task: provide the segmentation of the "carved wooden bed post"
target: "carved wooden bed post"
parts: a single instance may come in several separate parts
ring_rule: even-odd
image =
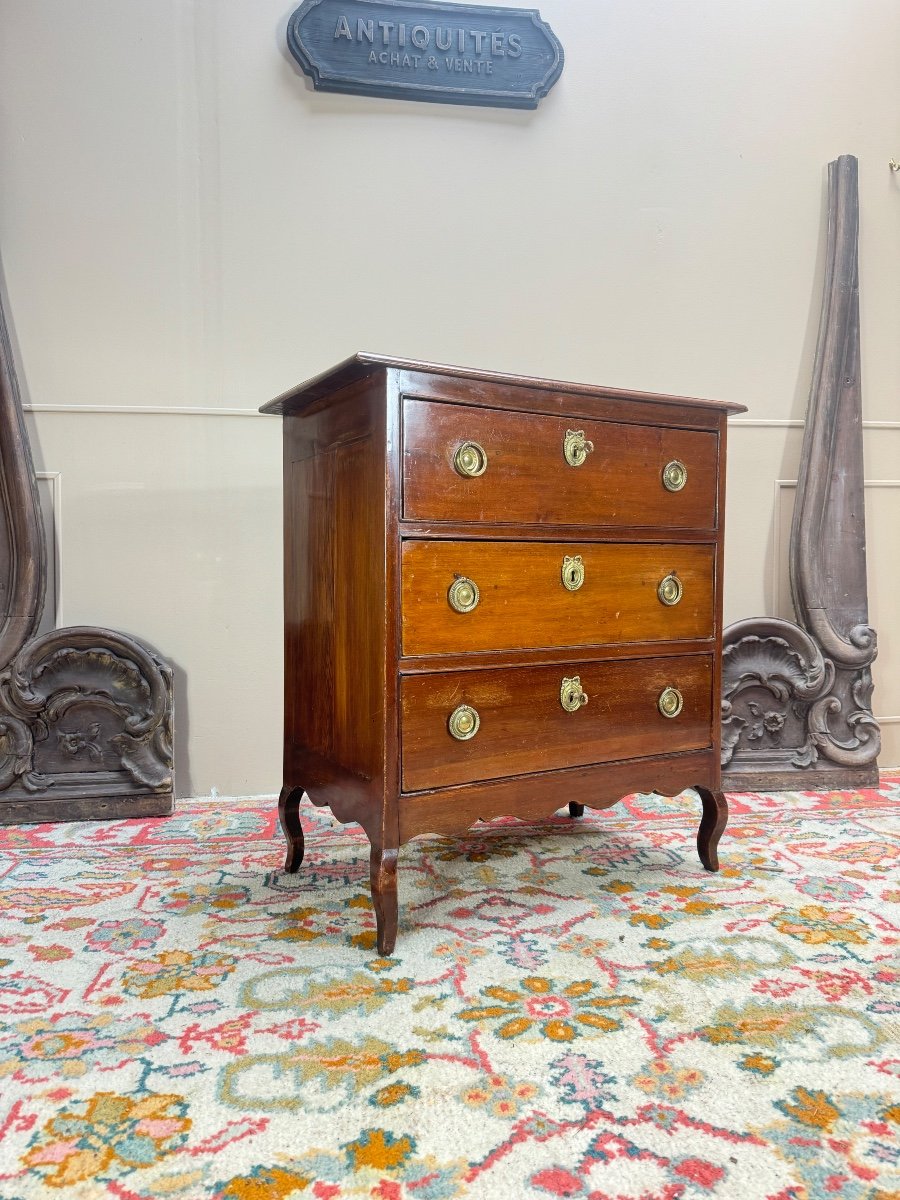
[[[172,670],[137,640],[100,627],[71,627],[35,637],[43,608],[46,579],[46,554],[33,466],[0,288],[0,824],[169,814],[173,808],[172,705]]]
[[[877,785],[880,732],[871,710],[871,665],[877,653],[876,631],[868,624],[860,375],[857,160],[847,154],[830,163],[827,256],[823,304],[800,465],[790,545],[790,578],[798,624],[775,618],[748,619],[724,630],[722,765],[725,790],[813,788],[838,789]]]

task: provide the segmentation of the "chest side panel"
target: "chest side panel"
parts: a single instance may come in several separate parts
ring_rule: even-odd
[[[302,770],[303,757],[310,753],[366,780],[383,774],[385,669],[384,662],[385,558],[383,403],[369,380],[318,413],[285,419],[285,758]]]

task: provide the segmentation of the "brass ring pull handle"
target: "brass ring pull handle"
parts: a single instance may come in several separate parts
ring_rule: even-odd
[[[564,556],[561,572],[561,580],[564,587],[571,592],[575,592],[582,587],[585,577],[585,568],[582,555],[575,556]]]
[[[478,731],[480,724],[480,718],[478,712],[469,705],[459,705],[451,714],[448,720],[448,728],[451,735],[456,740],[463,741],[471,739]]]
[[[566,712],[575,712],[588,703],[588,696],[583,690],[579,676],[568,678],[563,678],[560,689],[560,704]]]
[[[594,444],[585,438],[584,430],[578,431],[568,430],[565,435],[563,450],[566,461],[571,467],[579,467],[584,464],[588,454],[594,451]]]
[[[676,687],[668,686],[660,693],[657,703],[658,709],[662,716],[669,718],[676,718],[682,711],[684,702],[682,694]]]
[[[688,474],[686,465],[678,460],[672,460],[664,467],[662,473],[662,481],[665,488],[671,492],[677,492],[683,489],[686,485]]]
[[[683,594],[683,584],[675,572],[670,572],[659,584],[657,590],[658,597],[661,603],[666,606],[675,606],[681,601]]]
[[[487,454],[481,445],[473,441],[466,441],[459,446],[454,455],[453,464],[456,471],[462,476],[473,478],[483,475],[487,467],[488,461]]]
[[[453,582],[448,591],[448,601],[452,609],[459,613],[466,613],[471,611],[478,605],[480,597],[479,588],[473,580],[460,576]]]

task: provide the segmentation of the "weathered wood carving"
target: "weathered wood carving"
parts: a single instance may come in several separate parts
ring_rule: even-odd
[[[0,612],[0,824],[56,820],[166,815],[173,807],[172,670],[154,654],[131,637],[99,627],[68,627],[35,638],[43,607],[46,578],[46,555],[34,472],[8,330],[0,291]]]
[[[801,459],[790,543],[791,588],[798,624],[775,618],[746,619],[725,629],[723,654],[722,757],[726,790],[816,787],[855,787],[877,784],[880,731],[871,709],[871,665],[877,653],[876,632],[868,623],[859,347],[857,159],[843,155],[828,166],[829,208],[824,296]]]

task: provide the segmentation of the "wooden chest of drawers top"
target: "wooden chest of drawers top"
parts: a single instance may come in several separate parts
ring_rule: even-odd
[[[514,527],[525,529],[528,537],[614,538],[627,529],[640,541],[671,535],[712,534],[719,529],[719,464],[725,415],[743,409],[738,405],[484,372],[361,353],[268,403],[261,411],[303,421],[293,423],[291,455],[294,461],[333,451],[367,437],[384,443],[386,519],[406,535],[451,536],[455,527],[464,528],[464,536],[514,537]]]

